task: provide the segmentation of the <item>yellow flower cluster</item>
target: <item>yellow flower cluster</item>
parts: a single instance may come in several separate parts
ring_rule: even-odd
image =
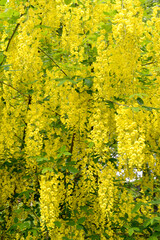
[[[99,200],[99,204],[101,211],[100,221],[101,223],[101,227],[104,228],[106,220],[106,218],[107,218],[109,222],[112,216],[113,216],[114,200],[117,193],[117,191],[113,181],[115,177],[115,168],[110,164],[108,164],[105,168],[100,170],[99,175],[99,184],[98,182],[99,187],[98,192]]]
[[[2,176],[0,183],[2,198],[0,203],[5,217],[6,228],[4,235],[10,238],[17,239],[75,239],[83,240],[87,238],[98,239],[121,239],[122,230],[127,235],[126,219],[130,223],[136,215],[132,210],[135,203],[142,201],[147,204],[160,194],[154,191],[160,172],[159,150],[160,146],[160,54],[160,31],[159,6],[154,6],[150,15],[150,20],[145,18],[146,11],[140,0],[118,0],[114,1],[88,0],[46,0],[40,0],[20,1],[10,0],[7,4],[6,14],[10,10],[12,17],[4,17],[5,28],[0,34],[2,45],[1,49],[4,55],[1,62],[0,99],[0,162],[2,166],[0,172]],[[20,225],[27,217],[41,222],[42,236],[34,236],[32,229],[25,229],[28,235],[26,237]],[[140,208],[146,218],[150,218],[154,207],[145,205]],[[40,217],[35,216],[34,208],[40,203]],[[134,236],[136,240],[144,238],[135,231]],[[13,238],[12,229],[15,223],[17,232]],[[134,181],[130,190],[126,181]],[[142,176],[138,176],[137,171],[141,171]],[[142,224],[142,219],[138,218],[138,223]],[[17,214],[16,208],[23,211]],[[150,189],[147,197],[146,188]],[[24,206],[31,211],[26,212]]]
[[[139,124],[134,121],[134,116],[132,110],[128,108],[127,108],[122,107],[118,109],[118,116],[117,114],[116,119],[118,138],[118,148],[119,160],[120,168],[127,165],[130,168],[136,167],[140,170],[145,160],[145,151],[144,153],[145,145],[145,139],[144,130]]]

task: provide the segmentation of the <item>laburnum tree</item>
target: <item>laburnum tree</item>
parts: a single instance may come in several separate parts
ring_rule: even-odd
[[[160,7],[157,1],[143,0],[14,0],[0,0],[0,35],[1,39],[0,58],[0,164],[1,181],[0,206],[1,240],[19,239],[36,240],[45,239],[56,240],[102,240],[106,239],[115,240],[125,239],[134,240],[156,240],[160,239],[160,96]]]

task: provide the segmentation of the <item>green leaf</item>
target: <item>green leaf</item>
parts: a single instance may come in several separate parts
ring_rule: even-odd
[[[112,101],[108,100],[105,101],[108,106],[112,109],[114,109],[114,103]]]
[[[36,229],[32,229],[31,231],[33,234],[33,236],[37,236],[38,234],[37,230]]]
[[[67,237],[62,237],[63,240],[72,240]]]
[[[152,226],[154,222],[154,218],[152,218],[151,220],[151,224]]]
[[[149,202],[149,204],[155,204],[153,205],[157,204],[160,204],[160,200],[157,200]]]
[[[136,227],[134,227],[129,229],[128,230],[129,236],[132,236],[135,231],[138,232],[140,231],[140,229]]]
[[[14,219],[14,223],[18,223],[18,218],[16,216]]]
[[[92,143],[91,141],[88,146],[90,148],[92,148],[94,145],[93,141]]]
[[[159,228],[158,232],[154,232],[152,236],[157,237],[160,237],[160,225]],[[155,231],[155,226],[154,229]],[[160,240],[159,238],[157,239]]]
[[[143,105],[144,104],[143,100],[139,97],[138,96],[137,101],[139,105]]]
[[[71,82],[72,84],[76,84],[76,82],[72,79],[74,78],[65,77],[63,78],[57,78],[53,80],[59,81],[58,85],[56,86],[61,86],[62,85],[67,81]]]
[[[84,79],[84,84],[88,86],[90,89],[93,85],[93,81],[90,79]]]
[[[33,94],[35,92],[33,91],[35,90],[31,89],[26,92],[29,94]]]
[[[58,84],[57,86],[60,86],[64,84],[67,80],[61,80]]]
[[[112,23],[110,22],[105,24],[104,25],[103,23],[102,28],[106,30],[107,33],[111,33],[112,31]]]
[[[86,212],[87,214],[88,210],[88,206],[80,206],[80,208],[81,210]]]
[[[79,172],[78,169],[74,168],[73,166],[69,166],[68,169],[68,171],[74,174],[78,173]]]
[[[7,0],[0,0],[0,6],[4,6],[6,4]]]
[[[79,230],[83,230],[83,226],[81,225],[76,225],[76,229]]]
[[[118,10],[113,10],[109,12],[104,12],[106,11],[102,12],[107,16],[112,17],[116,15],[117,11]]]
[[[43,101],[49,101],[50,100],[50,96],[48,96],[44,98]]]
[[[67,222],[65,223],[70,226],[74,226],[75,225],[75,221],[74,220],[70,220]]]
[[[95,235],[91,235],[90,238],[93,240],[100,240],[100,236],[96,234]]]
[[[44,168],[43,167],[42,174],[43,174],[47,172],[52,172],[54,170],[52,168],[48,167]]]
[[[86,217],[80,217],[82,218],[78,219],[77,224],[82,224],[84,221],[85,223]]]
[[[65,4],[68,5],[73,1],[71,0],[64,0]]]
[[[66,150],[66,146],[64,144],[60,149],[59,151],[61,152],[65,152]]]
[[[20,214],[22,211],[22,209],[15,209],[14,211],[15,213]]]
[[[20,230],[22,231],[26,229],[29,229],[31,225],[31,222],[30,221],[26,221],[26,222],[19,224]]]
[[[64,171],[68,168],[65,166],[61,166],[61,170]]]
[[[140,110],[140,108],[138,107],[133,107],[131,108],[133,112],[139,112]]]
[[[8,230],[9,232],[13,232],[14,230],[14,233],[17,228],[17,224],[13,224]]]
[[[128,229],[128,232],[129,236],[132,236],[134,232],[134,230],[135,229],[132,228]]]
[[[143,225],[145,228],[151,224],[151,220],[150,219],[146,221],[145,221]]]
[[[141,93],[136,93],[134,94],[129,96],[129,100],[130,99],[136,96],[140,98],[144,98],[142,97],[147,96],[147,94]]]
[[[152,218],[151,221],[151,225],[153,225],[155,221],[156,223],[156,221],[160,222],[160,217],[157,216],[157,217]]]
[[[59,153],[57,156],[57,158],[60,158],[63,154],[64,153]]]
[[[73,155],[69,152],[64,152],[63,154],[68,156]]]
[[[8,71],[10,66],[12,65],[10,64],[7,64],[0,66],[3,67],[5,71]]]
[[[7,9],[7,11],[1,12],[0,15],[0,19],[6,19],[12,17],[14,11],[12,10],[14,9]],[[4,0],[2,0],[2,1],[3,1]]]
[[[158,240],[158,238],[154,236],[152,236],[147,239],[149,240]]]
[[[39,162],[47,162],[49,160],[47,158],[43,157],[36,157],[36,161]]]
[[[55,159],[52,157],[51,156],[49,162],[55,162]]]
[[[158,217],[154,217],[153,219],[159,221],[160,223],[160,217],[156,216]]]
[[[30,194],[31,193],[35,192],[34,191],[30,189],[31,190],[24,191],[19,194],[19,197],[23,196],[24,194],[27,200],[28,198],[29,200]]]
[[[33,81],[29,81],[26,83],[27,82],[22,82],[27,85],[32,84],[38,81],[39,80],[35,80]]]
[[[103,233],[103,234],[106,238],[107,239],[111,238],[110,237],[107,233]]]
[[[0,64],[2,62],[4,57],[3,52],[0,52]]]
[[[159,235],[160,233],[160,226],[159,225],[156,227],[154,227],[154,231],[157,231]]]
[[[59,229],[61,226],[61,222],[57,221],[56,221],[54,223]]]
[[[131,213],[134,213],[138,211],[143,203],[141,202],[139,202],[139,204],[138,202],[132,210]]]

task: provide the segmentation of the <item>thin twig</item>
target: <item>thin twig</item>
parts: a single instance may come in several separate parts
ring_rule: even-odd
[[[42,52],[55,64],[64,74],[64,75],[68,77],[68,76],[64,71],[55,61],[52,57],[51,57],[39,47],[37,48]]]
[[[22,142],[22,139],[15,133],[14,133],[17,138]]]
[[[53,110],[51,110],[53,112],[57,115],[61,117],[61,115],[55,111]],[[51,109],[47,108],[49,110]]]
[[[22,93],[22,92],[15,88],[11,85],[6,83],[5,82],[0,80],[1,83],[5,84],[5,85],[10,87],[19,93],[23,96],[27,96],[26,95]]]
[[[149,65],[155,63],[156,63],[156,61],[152,62],[151,62],[144,64],[141,65],[143,66]]]
[[[104,101],[109,103],[110,102],[114,104],[116,104],[120,106],[129,107],[127,108],[131,108],[134,106],[128,106],[130,105],[123,104],[110,100],[106,100]],[[160,110],[160,108],[150,107],[142,105],[141,107],[145,108],[149,108],[157,110]]]

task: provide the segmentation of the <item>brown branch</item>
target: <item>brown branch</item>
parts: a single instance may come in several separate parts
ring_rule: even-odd
[[[25,124],[25,126],[23,132],[23,136],[22,141],[21,150],[24,148],[25,144],[25,140],[27,128],[27,122],[26,124],[25,120],[23,120]],[[29,110],[29,108],[31,104],[32,100],[31,96],[29,94],[28,100],[27,113]]]
[[[39,47],[37,48],[42,52],[55,64],[60,70],[61,71],[65,74],[64,75],[68,77],[68,76],[60,66],[56,63],[52,57],[51,57]]]
[[[5,50],[7,52],[9,48],[11,42],[20,24],[21,23],[18,23],[15,28],[10,38],[9,38],[7,46]],[[3,64],[6,57],[7,56],[4,56],[2,62],[1,61],[0,66]]]
[[[17,24],[9,40],[5,51],[8,51],[8,49],[10,45],[11,41],[13,38],[20,24],[21,23],[17,23]]]
[[[75,133],[73,133],[71,145],[70,153],[72,154],[73,150],[74,142],[75,137]]]

